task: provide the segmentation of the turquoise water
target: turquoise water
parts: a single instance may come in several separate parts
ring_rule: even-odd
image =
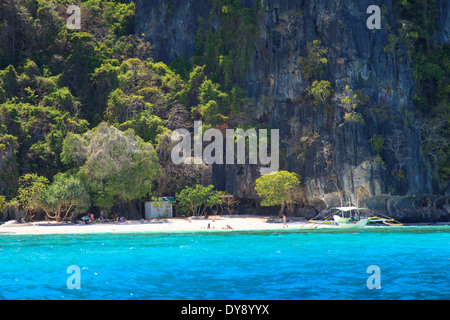
[[[121,234],[62,235],[30,235],[24,236],[0,235],[0,299],[280,299],[450,299],[450,226],[437,227],[367,228],[360,232],[342,232],[331,230],[310,230],[302,232],[247,232],[155,234],[149,233]],[[380,267],[381,289],[368,289],[366,282],[371,273],[365,273],[371,264]],[[68,289],[66,283],[69,276],[67,269],[72,264],[80,267],[80,289]]]

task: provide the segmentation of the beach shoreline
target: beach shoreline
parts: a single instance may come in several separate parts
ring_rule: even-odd
[[[157,219],[149,220],[131,220],[124,222],[95,222],[87,224],[79,223],[75,224],[66,222],[58,223],[51,221],[44,221],[24,223],[17,223],[11,222],[0,225],[0,235],[5,234],[11,235],[58,234],[78,234],[101,233],[119,233],[142,232],[162,232],[166,233],[175,232],[222,231],[269,230],[284,229],[281,217],[245,216],[211,216],[206,219],[202,217]],[[307,220],[296,220],[288,223],[288,228],[298,228],[303,225],[307,224]]]
[[[24,223],[15,223],[12,221],[0,225],[0,235],[41,235],[64,234],[85,234],[108,233],[139,233],[143,232],[154,233],[204,232],[259,231],[270,231],[316,229],[341,229],[337,226],[323,225],[309,222],[304,219],[295,218],[287,221],[287,227],[284,227],[282,218],[278,216],[211,216],[206,219],[202,217],[157,219],[149,220],[131,220],[124,222],[96,222],[87,224],[79,223],[75,224],[66,222],[58,223],[51,221],[43,221]],[[404,224],[407,226],[450,225],[447,221],[442,223],[428,223]],[[376,226],[369,226],[365,228],[379,228]]]

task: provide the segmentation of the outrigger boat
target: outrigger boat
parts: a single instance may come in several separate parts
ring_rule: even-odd
[[[336,207],[335,209],[340,211],[341,215],[336,214],[332,216],[334,220],[338,225],[339,227],[344,228],[360,228],[365,227],[371,218],[369,217],[363,217],[362,219],[359,213],[360,208],[352,206],[348,206],[346,207]],[[349,213],[349,217],[345,217],[345,213]]]
[[[342,206],[342,200],[341,202],[341,206],[332,208],[328,210],[309,220],[309,222],[318,225],[327,224],[331,226],[337,226],[341,228],[363,228],[370,223],[376,225],[380,223],[392,226],[402,226],[402,224],[394,219],[380,214],[375,215],[365,208],[361,208],[357,206],[352,206],[349,200],[348,206]]]

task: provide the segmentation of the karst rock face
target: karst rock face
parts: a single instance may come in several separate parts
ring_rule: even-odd
[[[439,189],[421,154],[418,131],[414,125],[413,99],[415,88],[406,49],[402,44],[389,51],[389,34],[395,32],[392,26],[396,24],[391,1],[384,0],[376,4],[381,8],[381,29],[369,29],[366,23],[371,14],[366,12],[373,1],[365,0],[355,1],[325,0],[295,1],[244,0],[241,5],[258,11],[257,32],[253,37],[251,53],[242,85],[248,96],[255,100],[254,118],[280,130],[280,169],[296,172],[301,176],[307,205],[318,208],[336,204],[343,193],[354,202],[385,194],[407,195],[434,194]],[[219,21],[210,16],[214,1],[202,0],[136,0],[135,34],[143,34],[155,47],[154,60],[170,63],[175,57],[184,55],[188,58],[195,54],[195,38],[199,25],[199,17],[209,21],[213,28]],[[254,182],[260,175],[257,165],[214,165],[212,183],[218,187],[242,198],[255,197]],[[307,44],[319,39],[327,52],[323,72],[319,77],[305,78],[299,58],[308,56]],[[385,147],[380,157],[376,154],[369,140],[376,135],[382,136],[385,142],[396,135],[401,137],[401,146],[404,157],[403,164]],[[308,91],[314,80],[328,80],[334,89],[334,95],[328,104],[315,104]],[[359,93],[357,111],[364,121],[347,121],[344,115],[346,111],[339,99],[344,96],[346,86]],[[438,41],[448,44],[448,5],[446,1],[439,1],[440,15]],[[279,27],[288,12],[302,13],[296,17],[291,29],[281,33]],[[297,212],[308,210],[300,205]]]

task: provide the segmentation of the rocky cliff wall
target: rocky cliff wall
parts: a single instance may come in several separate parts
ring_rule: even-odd
[[[450,5],[449,1],[445,0],[438,0],[437,3],[438,3],[439,17],[438,21],[436,22],[437,26],[437,38],[438,44],[442,45],[443,44],[449,44],[450,42]]]
[[[193,56],[195,52],[195,37],[199,24],[198,18],[202,17],[207,18],[212,7],[211,1],[205,0],[196,1],[192,0],[187,1],[181,0],[137,0],[135,3],[135,33],[140,35],[144,34],[146,39],[155,46],[154,60],[169,63],[177,56],[185,55],[187,57]]]
[[[414,126],[412,97],[415,91],[406,49],[400,45],[396,50],[389,50],[389,33],[394,31],[389,26],[395,25],[391,1],[384,0],[377,3],[382,9],[381,30],[369,30],[366,25],[367,17],[366,8],[372,4],[370,0],[352,1],[326,0],[296,1],[292,0],[278,1],[261,0],[257,2],[243,1],[244,6],[260,8],[258,33],[255,37],[253,53],[248,63],[248,72],[242,84],[248,95],[255,99],[257,107],[254,116],[260,123],[267,123],[280,130],[281,169],[297,172],[301,177],[305,190],[306,200],[304,204],[318,203],[332,205],[343,194],[354,201],[382,194],[412,195],[417,194],[430,194],[437,191],[438,187],[424,161],[419,147],[418,132]],[[195,51],[195,38],[199,17],[208,19],[213,1],[201,0],[150,0],[136,0],[136,17],[135,32],[146,36],[156,47],[155,59],[168,63],[176,56],[184,55],[189,58]],[[307,56],[307,44],[319,39],[327,50],[326,57],[328,61],[319,80],[328,80],[334,88],[335,98],[328,104],[316,105],[307,94],[313,79],[306,79],[302,73],[302,66],[298,58]],[[240,197],[249,198],[254,196],[254,180],[260,175],[256,165],[215,165],[213,178],[215,185]],[[339,97],[347,84],[354,91],[359,90],[360,101],[356,110],[363,118],[364,122],[346,121]],[[278,31],[280,24],[287,12],[301,12],[301,17],[295,23],[295,27],[287,34]],[[403,154],[402,160],[386,147],[387,141],[393,141],[396,133]],[[382,136],[385,143],[377,155],[369,140],[376,135]]]

